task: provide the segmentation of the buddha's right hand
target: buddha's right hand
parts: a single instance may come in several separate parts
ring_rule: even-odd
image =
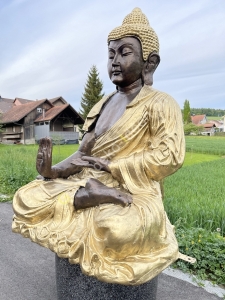
[[[43,176],[45,178],[52,178],[56,177],[53,175],[55,175],[52,169],[52,143],[51,139],[47,138],[42,138],[41,140],[40,138],[39,146],[36,163],[36,168],[39,174]]]

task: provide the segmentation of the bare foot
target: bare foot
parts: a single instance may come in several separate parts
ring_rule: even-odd
[[[99,204],[110,203],[120,205],[124,207],[129,205],[133,202],[132,197],[132,196],[114,188],[110,188],[106,186],[99,181],[91,178],[87,182],[85,187],[78,190],[74,197],[74,205],[76,209],[83,209],[91,207],[98,206]]]

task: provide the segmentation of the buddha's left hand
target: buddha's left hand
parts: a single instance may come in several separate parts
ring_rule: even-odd
[[[110,161],[108,160],[96,157],[86,156],[82,156],[81,158],[73,159],[71,163],[81,167],[85,167],[92,168],[98,170],[105,171],[111,173],[109,166]]]

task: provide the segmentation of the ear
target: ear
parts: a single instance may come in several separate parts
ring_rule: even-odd
[[[149,85],[151,86],[153,83],[153,74],[156,69],[158,66],[160,62],[160,57],[157,53],[153,52],[149,55],[149,56],[147,60],[144,64],[142,72],[142,79],[144,83],[144,84]]]
[[[153,52],[150,54],[149,55],[148,60],[147,60],[149,64],[149,68],[151,71],[151,72],[155,73],[154,72],[158,66],[160,62],[160,57],[157,53]]]

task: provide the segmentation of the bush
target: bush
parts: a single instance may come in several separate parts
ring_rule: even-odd
[[[218,136],[225,137],[225,132],[215,132],[215,136]]]
[[[197,126],[192,123],[188,123],[184,125],[184,134],[186,135],[190,135],[192,134],[196,135],[200,135],[204,128],[203,126]]]
[[[220,228],[218,228],[216,232],[211,232],[201,228],[192,228],[188,229],[184,228],[179,228],[179,225],[176,232],[180,252],[186,255],[196,258],[196,263],[192,264],[179,260],[173,264],[173,267],[178,268],[186,272],[196,275],[198,279],[205,280],[209,280],[216,284],[225,286],[225,239],[220,233]]]

